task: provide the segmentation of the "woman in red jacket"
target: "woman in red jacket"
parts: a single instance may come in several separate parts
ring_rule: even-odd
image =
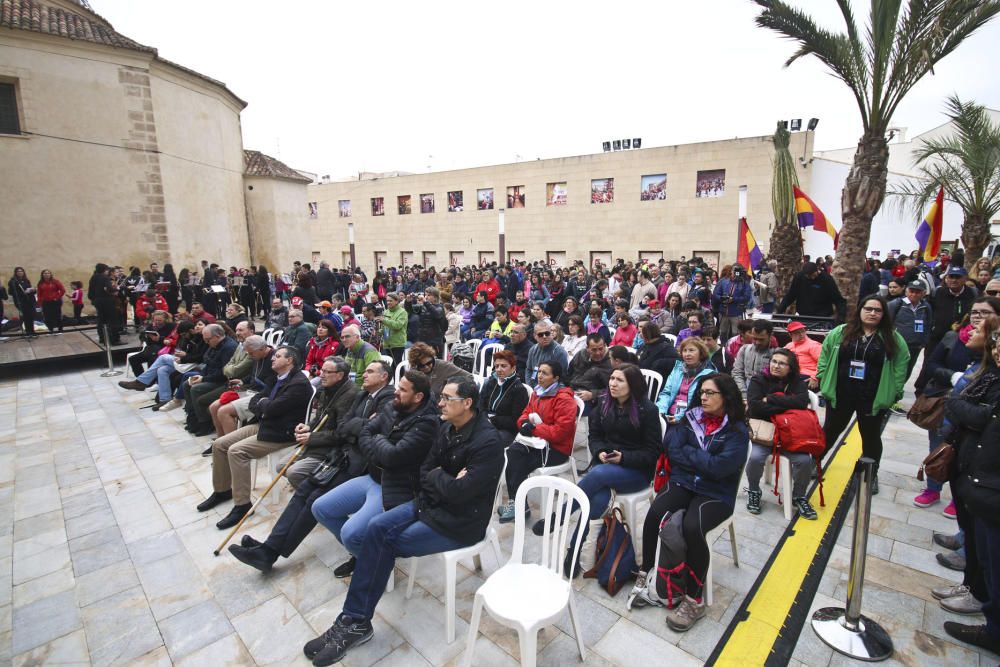
[[[42,271],[37,286],[37,295],[43,311],[43,318],[49,333],[63,332],[62,313],[62,299],[66,292],[62,283],[54,278],[52,272],[47,269]]]
[[[316,335],[307,343],[307,353],[305,367],[311,377],[317,377],[325,359],[340,353],[341,343],[335,326],[330,320],[322,319],[317,324]]]
[[[532,391],[528,404],[516,422],[519,435],[507,449],[508,462],[505,474],[509,498],[513,500],[521,483],[537,468],[563,464],[571,456],[576,429],[577,409],[573,391],[561,382],[564,370],[558,362],[550,361],[539,364],[537,376],[538,386]],[[513,503],[508,502],[501,510],[501,520],[505,522],[514,519]],[[526,439],[522,437],[543,439],[544,443]],[[536,448],[524,442],[539,444],[542,448]]]

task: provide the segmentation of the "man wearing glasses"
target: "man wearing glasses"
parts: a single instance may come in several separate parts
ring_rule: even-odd
[[[359,327],[355,325],[350,325],[343,328],[341,335],[341,343],[347,350],[345,357],[347,362],[350,366],[349,378],[360,389],[363,385],[363,374],[365,370],[372,362],[380,360],[381,355],[372,345],[362,340]]]
[[[331,665],[341,660],[347,651],[373,637],[372,617],[385,589],[396,559],[433,554],[469,546],[483,540],[493,511],[496,489],[503,466],[503,448],[498,434],[485,415],[477,410],[478,388],[470,378],[456,377],[448,379],[438,400],[442,419],[430,452],[421,466],[417,497],[374,517],[368,524],[357,563],[341,613],[327,631],[304,645],[304,654],[318,666]]]
[[[908,380],[921,350],[925,347],[930,337],[930,325],[934,321],[932,308],[925,298],[925,284],[918,280],[906,284],[905,294],[889,303],[889,311],[893,319],[894,326],[906,342],[910,355],[906,376]],[[896,405],[892,411],[899,413]]]
[[[543,362],[552,361],[559,363],[561,368],[568,368],[568,355],[563,347],[554,340],[554,331],[552,323],[548,320],[541,320],[534,326],[534,333],[536,342],[529,352],[527,357],[525,381],[531,385],[536,384],[538,368]]]
[[[408,352],[408,362],[411,367],[427,375],[430,382],[430,396],[436,401],[447,381],[453,377],[462,377],[471,380],[473,375],[450,362],[437,358],[435,348],[424,342],[413,343]]]

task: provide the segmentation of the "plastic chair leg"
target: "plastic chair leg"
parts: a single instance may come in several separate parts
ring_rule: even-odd
[[[418,562],[418,557],[411,557],[409,560],[410,567],[409,568],[408,581],[405,599],[410,599],[412,595],[417,572]]]
[[[786,521],[791,521],[792,517],[792,490],[791,467],[789,459],[782,455],[779,459],[779,465],[781,480],[781,492],[783,499],[783,510]]]
[[[481,594],[477,592],[475,596],[472,614],[470,620],[466,649],[462,663],[463,667],[471,667],[474,652],[474,648],[477,637],[484,602]]]
[[[537,659],[537,629],[529,628],[518,628],[519,639],[520,641],[521,657],[520,662],[523,667],[535,667]]]
[[[393,592],[394,588],[395,568],[390,573],[386,588],[386,593],[390,593]]]
[[[497,568],[502,567],[502,563],[503,564],[500,546],[498,538],[495,532],[491,535],[491,542],[496,560]]]
[[[457,566],[457,559],[445,558],[446,579],[445,602],[446,626],[446,638],[448,644],[452,644],[455,640],[455,617]]]
[[[713,559],[711,553],[711,545],[709,545],[710,549],[709,564],[704,583],[703,599],[707,607],[711,607],[713,603]]]
[[[735,567],[739,567],[738,553],[737,548],[735,528],[732,522],[729,525],[729,529],[731,546],[732,554]]]
[[[571,620],[582,662],[586,660],[586,651],[584,643],[575,601],[575,597],[571,589],[568,600],[568,604]],[[522,662],[523,665],[523,657]]]

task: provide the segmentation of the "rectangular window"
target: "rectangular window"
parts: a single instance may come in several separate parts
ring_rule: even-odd
[[[21,134],[20,122],[19,118],[16,93],[16,87],[14,83],[0,83],[0,134]]]
[[[591,182],[592,200],[592,204],[614,203],[614,178],[606,178],[604,179],[593,179]]]
[[[463,191],[450,191],[447,193],[448,203],[448,212],[460,212],[464,210]]]
[[[404,195],[402,196],[397,196],[398,215],[409,215],[412,211],[412,201],[410,195]]]
[[[435,213],[435,199],[433,193],[420,194],[421,210],[421,214],[431,213]]]
[[[477,189],[477,210],[492,210],[494,207],[494,188]]]
[[[372,216],[384,216],[384,197],[376,197],[371,199],[371,212]]]
[[[338,200],[339,212],[339,217],[344,218],[351,217],[351,212],[352,212],[350,200]]]

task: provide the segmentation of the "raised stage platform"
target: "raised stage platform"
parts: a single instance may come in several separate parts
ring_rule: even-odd
[[[15,370],[18,374],[29,373],[35,369],[40,369],[54,363],[85,360],[99,363],[107,359],[104,347],[98,343],[98,336],[95,328],[67,331],[61,334],[40,334],[34,338],[29,338],[19,335],[0,337],[0,374],[8,374]],[[137,336],[133,334],[122,334],[122,345],[113,346],[112,351],[116,364],[121,364],[123,355],[137,350],[141,347]]]

